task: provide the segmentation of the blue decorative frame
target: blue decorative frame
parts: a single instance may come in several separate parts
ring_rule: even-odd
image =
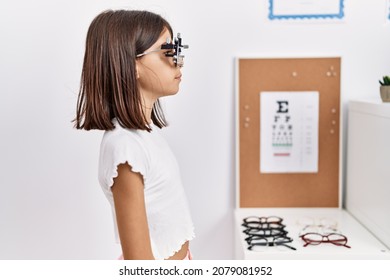
[[[390,0],[388,0],[388,13],[387,18],[390,22]]]
[[[344,0],[339,0],[339,13],[335,14],[309,14],[301,15],[297,14],[285,15],[275,15],[274,12],[274,0],[269,0],[269,14],[268,18],[271,20],[284,19],[340,19],[344,18]],[[389,20],[390,18],[390,12],[389,14]]]

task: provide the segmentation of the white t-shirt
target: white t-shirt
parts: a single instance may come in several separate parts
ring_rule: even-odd
[[[118,177],[117,166],[122,163],[128,163],[132,168],[132,172],[139,172],[143,177],[144,181],[145,203],[148,223],[153,254],[156,259],[165,259],[177,252],[186,241],[194,238],[194,229],[187,201],[182,184],[178,164],[166,141],[159,132],[159,128],[151,124],[152,132],[122,128],[114,118],[115,129],[111,131],[106,131],[101,142],[99,164],[99,182],[105,194],[111,205],[114,216],[114,224],[117,241],[119,241],[112,190],[113,178]]]

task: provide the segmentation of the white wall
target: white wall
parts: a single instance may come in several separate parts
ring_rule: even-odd
[[[70,122],[74,116],[86,32],[91,19],[106,8],[142,8],[161,13],[171,22],[175,30],[180,31],[190,47],[187,54],[181,90],[177,96],[165,98],[164,102],[170,126],[165,133],[179,161],[196,228],[197,237],[191,246],[196,259],[233,259],[233,219],[235,178],[234,173],[234,113],[234,59],[237,55],[282,56],[342,55],[342,99],[345,110],[348,100],[358,98],[378,98],[378,79],[385,74],[390,74],[390,25],[385,23],[386,0],[345,0],[345,20],[341,23],[283,23],[266,21],[268,0],[227,1],[135,0],[123,1],[93,0],[77,1],[25,0],[13,1],[3,1],[0,11],[0,253],[0,259],[115,259],[119,254],[120,248],[114,242],[110,208],[97,182],[97,157],[102,131],[88,132],[76,131]]]

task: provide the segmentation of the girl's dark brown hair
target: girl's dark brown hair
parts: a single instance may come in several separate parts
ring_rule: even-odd
[[[80,90],[78,97],[76,116],[74,120],[76,128],[88,130],[94,129],[105,130],[113,130],[114,126],[111,120],[115,117],[123,128],[138,129],[150,131],[147,121],[142,109],[142,98],[138,89],[136,73],[136,55],[145,51],[157,41],[163,31],[167,29],[172,36],[172,29],[168,22],[159,15],[147,11],[109,10],[98,15],[92,22],[87,33],[85,53],[82,71]],[[155,125],[161,128],[167,125],[158,99],[154,104],[152,111],[152,120]]]

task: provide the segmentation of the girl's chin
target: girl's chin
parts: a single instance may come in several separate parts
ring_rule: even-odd
[[[172,90],[171,92],[166,95],[168,96],[175,95],[179,92],[179,88],[175,89],[177,90]]]

